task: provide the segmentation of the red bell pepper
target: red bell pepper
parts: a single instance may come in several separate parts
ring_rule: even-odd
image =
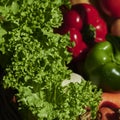
[[[75,46],[72,48],[67,49],[73,54],[73,58],[79,58],[82,56],[80,55],[84,53],[86,54],[87,52],[95,43],[105,41],[105,39],[107,32],[107,26],[105,22],[100,16],[97,10],[93,5],[86,3],[79,3],[81,4],[76,4],[71,6],[71,9],[62,9],[63,19],[63,23],[59,28],[55,29],[55,32],[61,34],[61,35],[65,34],[69,32],[70,34],[70,41],[73,42],[73,41],[75,42]],[[63,6],[64,8],[66,7],[64,6]]]

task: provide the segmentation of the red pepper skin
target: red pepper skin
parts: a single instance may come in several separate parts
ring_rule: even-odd
[[[97,4],[99,4],[101,9],[104,13],[112,18],[119,18],[120,16],[120,0],[98,0],[99,3]]]
[[[75,28],[79,30],[81,30],[83,25],[83,23],[82,19],[80,15],[77,11],[73,10],[69,10],[65,15],[64,13],[64,22],[66,25],[67,26],[70,28]]]
[[[62,8],[63,20],[63,22],[61,26],[59,28],[55,29],[54,30],[55,33],[58,33],[62,35],[67,33],[68,32],[70,28],[74,28],[79,30],[80,31],[81,30],[83,26],[83,22],[81,17],[77,11],[73,10],[67,10],[69,9],[65,10],[67,9],[63,10]]]
[[[98,18],[93,24],[93,25],[95,28],[95,42],[98,43],[96,42],[101,42],[106,40],[106,36],[108,32],[107,24],[106,23],[102,18]]]
[[[103,18],[102,19],[98,12],[98,10],[91,4],[85,3],[81,3],[79,4],[73,5],[71,9],[76,10],[80,15],[84,24],[83,29],[85,30],[82,30],[85,38],[83,38],[86,42],[87,44],[91,46],[92,45],[95,43],[104,41],[106,40],[106,36],[108,32],[107,24],[106,23]],[[92,29],[89,27],[87,26],[91,26],[95,29]]]
[[[63,16],[63,22],[62,26],[56,29],[55,28],[55,33],[59,33],[59,34],[63,35],[69,32],[70,32],[70,41],[73,42],[73,41],[75,42],[75,46],[73,47],[67,47],[68,51],[72,53],[73,59],[75,58],[79,59],[78,58],[82,59],[84,55],[84,59],[87,53],[95,43],[104,41],[107,39],[105,39],[107,32],[107,26],[103,19],[100,16],[97,10],[93,5],[86,3],[82,3],[78,4],[72,5],[71,9],[66,9],[68,8],[64,7],[61,9]],[[94,29],[87,30],[89,29],[88,27],[86,32],[86,29],[84,32],[84,27],[85,29],[87,25],[91,25]]]
[[[67,47],[69,52],[71,52],[73,56],[73,58],[75,58],[79,56],[87,47],[87,46],[83,40],[82,38],[82,34],[76,29],[75,28],[71,28],[69,29],[70,35],[70,41],[75,43],[75,46],[71,47]]]
[[[92,26],[91,24],[84,26],[83,30],[82,28],[82,33],[84,42],[86,42],[86,43],[90,48],[94,46],[96,43],[106,41],[106,37],[108,32],[108,30],[107,26],[105,22],[102,18],[98,17],[100,18],[97,18],[97,19]]]
[[[75,10],[81,15],[82,19],[82,21],[86,24],[94,24],[94,22],[99,18],[97,17],[101,17],[100,16],[97,10],[92,4],[85,3],[81,3],[79,4],[72,5],[72,8],[70,9]]]

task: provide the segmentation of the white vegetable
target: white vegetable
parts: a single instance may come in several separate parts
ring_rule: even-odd
[[[67,85],[72,82],[73,83],[77,82],[80,83],[81,83],[82,80],[84,80],[82,76],[76,73],[71,73],[70,78],[70,80],[65,79],[62,83],[62,85],[63,87]]]

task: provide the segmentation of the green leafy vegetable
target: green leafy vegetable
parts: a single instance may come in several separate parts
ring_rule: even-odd
[[[70,4],[67,0],[61,1],[63,0],[46,0],[1,0],[0,5],[0,14],[2,19],[0,21],[0,30],[2,31],[0,35],[0,52],[1,50],[0,62],[1,66],[5,69],[6,74],[3,78],[3,84],[5,89],[11,87],[18,90],[17,96],[18,98],[19,106],[21,109],[21,111],[27,108],[35,116],[37,120],[75,120],[76,116],[85,112],[85,107],[90,106],[92,112],[92,116],[95,116],[95,112],[97,108],[98,103],[100,99],[101,91],[97,91],[97,89],[91,84],[85,81],[80,84],[78,83],[74,84],[72,83],[66,87],[62,87],[61,84],[63,80],[70,77],[71,70],[68,70],[66,64],[71,61],[71,56],[65,47],[69,45],[69,37],[67,34],[63,36],[53,33],[53,28],[61,26],[62,20],[62,16],[61,12],[58,7],[64,4]]]

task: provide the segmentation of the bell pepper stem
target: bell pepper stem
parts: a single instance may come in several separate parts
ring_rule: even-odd
[[[113,48],[113,54],[114,52],[113,57],[114,62],[117,62],[115,63],[120,64],[120,37],[116,36],[108,36],[108,41],[112,44]]]

